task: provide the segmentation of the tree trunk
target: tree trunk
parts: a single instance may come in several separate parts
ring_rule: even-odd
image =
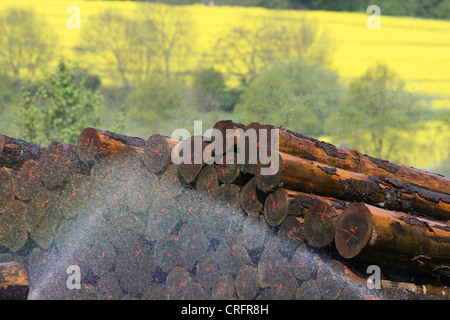
[[[115,154],[125,146],[130,146],[136,149],[138,153],[143,154],[143,150],[145,146],[145,140],[137,137],[133,137],[93,128],[85,128],[78,137],[78,154],[81,160],[85,162],[91,162],[96,159],[103,157],[109,154]]]
[[[23,202],[17,199],[11,202],[10,202],[5,211],[0,217],[0,244],[5,247],[9,249],[13,252],[17,252],[24,246],[28,239],[28,235],[29,227],[27,220],[27,205]]]
[[[39,161],[42,153],[44,152],[45,148],[19,139],[13,138],[7,136],[3,136],[0,139],[0,168],[1,166],[17,170],[19,170],[26,160],[32,160]]]
[[[173,148],[177,146],[181,142],[177,140],[174,140],[169,137],[157,134],[153,134],[145,143],[144,151],[143,160],[148,170],[155,173],[159,174],[163,173],[168,166],[172,163],[171,157]]]
[[[275,175],[265,175],[257,174],[258,188],[267,192],[276,188],[281,185],[285,188],[351,201],[359,201],[378,206],[391,210],[421,213],[437,219],[445,220],[450,219],[450,195],[436,193],[390,178],[382,179],[333,167],[316,162],[296,157],[280,152],[280,168]]]
[[[356,203],[343,211],[338,220],[335,238],[336,247],[341,256],[348,259],[356,257],[367,258],[376,262],[376,257],[403,265],[404,268],[412,268],[419,267],[423,271],[430,273],[436,268],[450,267],[450,230],[449,226],[438,222],[408,215],[404,213],[385,210],[362,203]]]
[[[6,263],[0,263],[0,300],[25,300],[28,298],[29,288],[29,282],[27,272],[23,266],[16,262],[10,262]]]

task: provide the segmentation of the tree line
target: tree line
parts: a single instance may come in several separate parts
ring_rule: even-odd
[[[312,137],[326,137],[333,143],[357,149],[368,154],[404,164],[414,163],[416,155],[411,152],[418,130],[426,126],[427,121],[443,121],[441,134],[449,136],[443,141],[450,141],[450,129],[444,120],[450,118],[448,112],[431,110],[425,97],[407,92],[404,88],[404,81],[388,66],[381,64],[374,65],[348,85],[344,85],[338,75],[329,69],[334,43],[316,22],[304,16],[294,19],[275,14],[255,20],[254,24],[233,27],[218,35],[208,52],[198,52],[196,41],[196,29],[187,7],[156,4],[151,9],[143,3],[132,19],[111,8],[91,17],[88,24],[81,31],[81,44],[75,49],[81,60],[91,62],[87,67],[80,67],[77,62],[57,57],[57,36],[34,11],[13,8],[2,13],[0,20],[0,108],[2,133],[13,135],[31,142],[46,145],[55,140],[73,144],[84,127],[93,126],[123,133],[145,136],[155,133],[170,134],[175,129],[192,125],[194,120],[203,120],[206,127],[221,119],[229,118],[246,123],[255,121],[282,126]],[[430,147],[429,157],[446,146],[439,145],[440,141],[427,141],[426,145],[417,145],[417,149]],[[449,163],[444,161],[438,171],[447,173]],[[50,68],[49,61],[58,61],[57,68]]]

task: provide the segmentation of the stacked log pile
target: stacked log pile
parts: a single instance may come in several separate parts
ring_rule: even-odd
[[[221,154],[210,154],[198,163],[174,163],[171,156],[187,145],[206,154],[214,140],[196,135],[182,142],[156,133],[147,140],[87,127],[80,135],[76,146],[57,142],[44,147],[6,136],[0,136],[0,262],[16,261],[26,267],[30,283],[30,299],[359,299],[450,298],[448,283],[450,273],[450,179],[367,156],[356,151],[337,147],[281,128],[255,123],[245,125],[229,121],[219,121],[214,127],[226,136]],[[274,175],[261,175],[261,169],[268,165],[247,157],[244,164],[217,160],[237,159],[239,137],[251,129],[277,129],[279,133],[278,149],[265,137],[257,136],[257,146],[268,140],[268,150],[278,157],[281,169]],[[368,290],[366,268],[370,265],[379,265],[382,273],[381,290]],[[81,289],[68,289],[68,266],[77,266],[81,272]]]

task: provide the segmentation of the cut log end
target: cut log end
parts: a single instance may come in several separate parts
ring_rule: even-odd
[[[306,239],[309,245],[318,248],[326,246],[332,243],[335,237],[336,224],[336,220],[337,214],[335,209],[330,205],[322,201],[309,208],[305,214],[304,229]]]
[[[279,226],[284,220],[287,216],[289,211],[289,197],[287,192],[283,189],[279,188],[272,193],[267,196],[264,207],[264,215],[269,225],[273,227]]]
[[[366,206],[362,203],[357,203],[345,209],[340,216],[336,228],[335,239],[336,247],[340,255],[344,258],[350,259],[358,255],[364,248],[367,244],[372,234],[372,218],[370,213]]]
[[[144,151],[143,160],[148,170],[155,173],[159,174],[163,172],[168,167],[171,162],[171,154],[173,146],[170,142],[170,138],[157,134],[153,134],[155,135],[150,136],[145,145]]]

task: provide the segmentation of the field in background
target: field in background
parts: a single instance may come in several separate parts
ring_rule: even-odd
[[[192,68],[198,67],[203,53],[211,49],[216,39],[234,26],[241,24],[252,24],[252,20],[259,16],[278,14],[282,17],[299,17],[306,13],[310,19],[315,19],[330,36],[334,42],[335,49],[330,68],[336,70],[346,85],[350,80],[360,76],[371,66],[378,62],[388,64],[406,83],[406,89],[431,96],[433,108],[450,108],[450,21],[442,21],[422,19],[383,16],[383,8],[381,8],[381,30],[368,30],[366,23],[369,15],[364,13],[330,12],[318,11],[305,12],[295,11],[274,11],[261,8],[215,7],[200,5],[195,5],[187,7],[192,17],[196,34],[195,49],[192,53],[195,57]],[[66,10],[69,5],[78,5],[81,10],[81,28],[88,27],[90,16],[112,7],[118,8],[124,15],[133,16],[139,3],[126,1],[101,1],[1,0],[0,11],[12,6],[35,9],[38,14],[43,16],[59,35],[58,54],[78,62],[83,66],[90,66],[87,56],[81,54],[79,50],[73,50],[80,47],[80,30],[69,30],[65,24],[69,15]],[[405,148],[405,152],[410,153],[405,164],[422,168],[441,162],[450,155],[447,147],[450,136],[446,126],[442,127],[441,122],[428,122],[424,127],[417,130],[417,145]],[[443,142],[443,150],[432,150],[424,157],[424,150],[430,140]],[[108,78],[106,70],[91,70],[92,73],[99,72],[104,84],[111,84],[115,79]],[[55,57],[54,65],[59,57]]]
[[[439,98],[434,105],[438,108],[450,107],[450,21],[444,21],[410,18],[381,16],[381,30],[369,30],[366,25],[369,14],[357,13],[311,11],[306,14],[318,22],[329,34],[336,44],[331,68],[337,71],[344,81],[360,76],[370,66],[377,62],[385,63],[391,67],[406,81],[407,90],[433,95]],[[73,48],[78,47],[80,30],[69,30],[66,26],[66,21],[69,15],[65,11],[70,4],[77,4],[81,10],[81,29],[88,24],[90,16],[110,7],[116,7],[126,15],[134,15],[137,6],[136,2],[117,1],[113,2],[101,1],[70,1],[2,0],[0,4],[0,10],[11,6],[32,7],[47,20],[60,35],[59,53],[74,60],[79,60]],[[192,54],[200,55],[211,48],[217,38],[233,26],[241,24],[251,24],[254,17],[273,14],[273,11],[261,8],[223,7],[215,7],[200,5],[189,6],[195,26],[197,37],[195,42],[197,51]],[[306,13],[298,11],[279,11],[274,14],[286,17],[299,17]]]

